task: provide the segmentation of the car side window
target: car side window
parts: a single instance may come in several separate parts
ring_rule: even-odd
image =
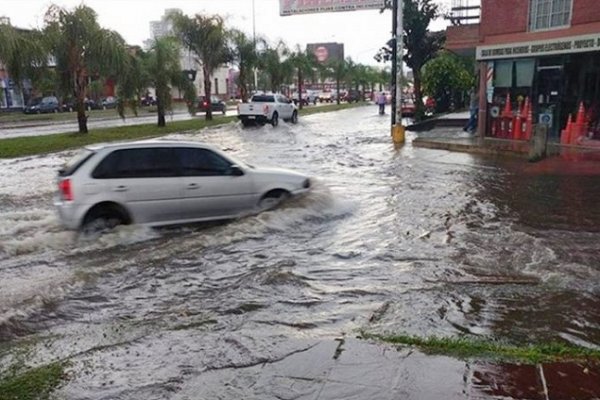
[[[184,176],[216,176],[229,175],[232,163],[212,151],[207,149],[191,148],[176,148],[176,156],[178,160],[181,173]]]
[[[142,148],[138,149],[132,149],[116,150],[105,157],[92,173],[92,177],[99,179],[143,178],[170,177],[177,176],[177,163],[174,157],[174,151],[170,148]]]

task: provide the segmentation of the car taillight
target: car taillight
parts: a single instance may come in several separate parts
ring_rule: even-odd
[[[205,107],[209,104],[205,101],[203,104]]]
[[[68,201],[73,201],[73,194],[71,184],[71,180],[69,179],[63,179],[58,183],[60,193],[61,193],[63,200]]]
[[[267,105],[266,104],[263,108],[263,114],[267,115],[269,112],[269,106]]]

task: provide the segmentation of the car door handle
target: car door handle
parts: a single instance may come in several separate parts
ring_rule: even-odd
[[[117,192],[123,192],[128,190],[128,187],[124,185],[118,185],[120,186],[116,186],[113,190]]]
[[[200,187],[201,186],[196,183],[191,183],[187,185],[187,188],[190,190],[192,190],[200,188]]]

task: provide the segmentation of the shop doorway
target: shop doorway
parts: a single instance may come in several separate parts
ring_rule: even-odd
[[[559,136],[560,128],[562,124],[561,117],[561,103],[564,91],[563,88],[563,64],[556,65],[539,65],[537,68],[537,81],[535,97],[537,103],[538,119],[538,123],[549,126],[550,137],[556,140]]]

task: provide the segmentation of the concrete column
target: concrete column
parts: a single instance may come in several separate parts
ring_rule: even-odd
[[[487,68],[487,62],[479,62],[479,102],[478,123],[477,130],[479,139],[482,141],[486,134],[487,122],[488,107],[487,100],[487,84],[486,80]]]

